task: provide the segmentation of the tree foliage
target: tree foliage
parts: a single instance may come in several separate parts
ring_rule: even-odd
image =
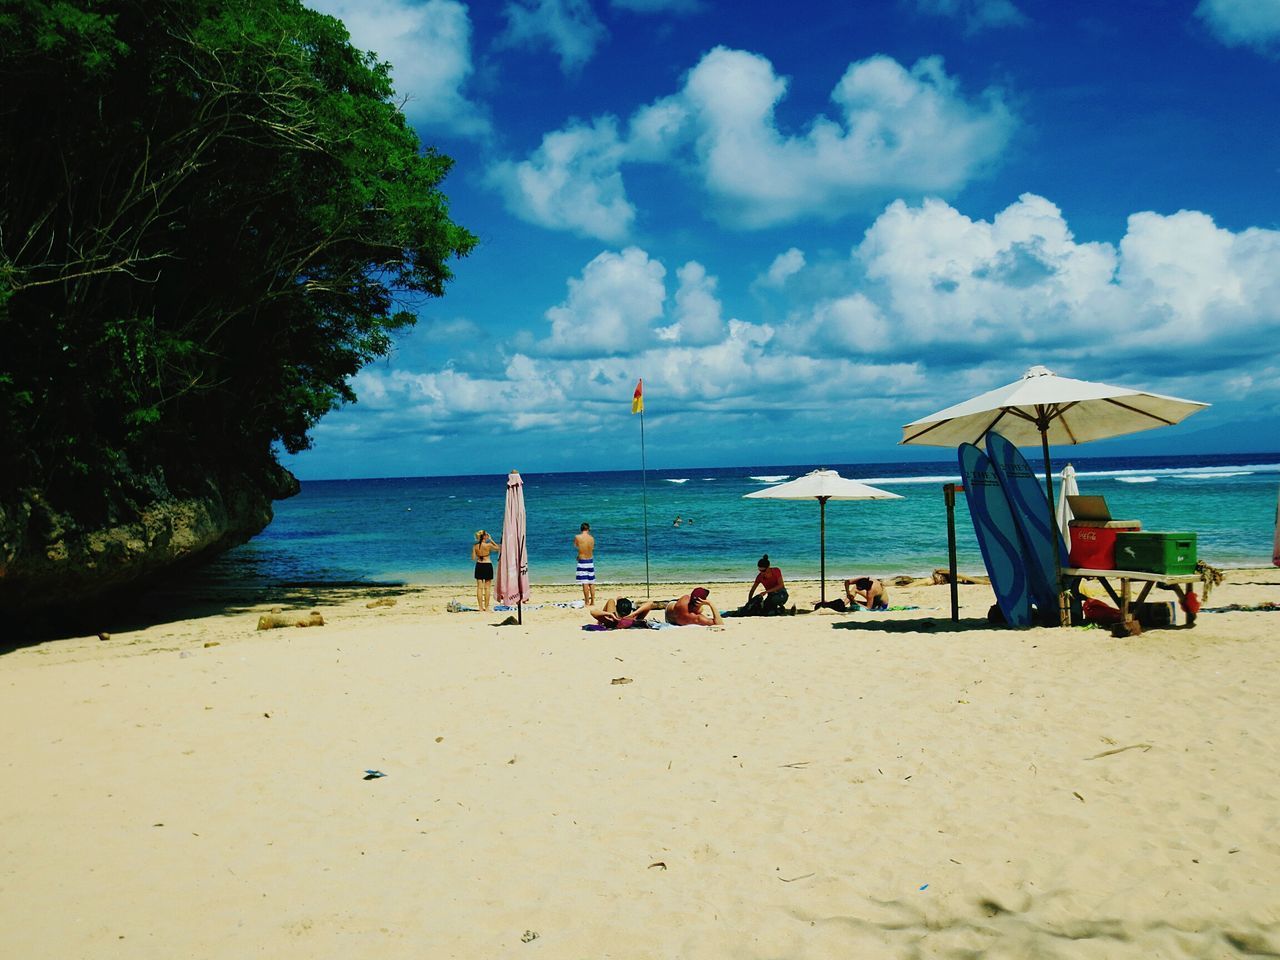
[[[0,0],[0,454],[5,483],[91,489],[94,474],[125,457],[133,466],[263,460],[277,443],[293,453],[309,446],[308,431],[324,413],[354,398],[347,381],[363,364],[388,352],[391,332],[413,322],[412,300],[442,295],[453,258],[467,254],[475,239],[451,220],[441,185],[452,161],[420,144],[395,103],[387,66],[353,48],[342,24],[290,0]]]

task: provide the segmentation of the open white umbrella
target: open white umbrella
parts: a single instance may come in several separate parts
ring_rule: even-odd
[[[1060,487],[1057,508],[1057,516],[1058,528],[1061,533],[1069,552],[1071,545],[1070,528],[1069,524],[1073,517],[1073,513],[1067,497],[1078,495],[1078,487],[1074,467],[1069,463],[1063,469],[1060,476]]]
[[[803,500],[816,499],[820,506],[821,601],[825,602],[825,507],[828,500],[852,500],[903,499],[899,495],[850,479],[842,477],[835,470],[819,469],[790,481],[747,494],[743,498]]]
[[[987,432],[994,429],[1018,447],[1039,442],[1043,451],[1048,499],[1052,509],[1054,499],[1049,457],[1049,444],[1077,444],[1175,424],[1209,405],[1128,388],[1058,376],[1043,366],[1033,366],[1018,380],[903,426],[902,443],[954,447],[965,442],[978,444]]]

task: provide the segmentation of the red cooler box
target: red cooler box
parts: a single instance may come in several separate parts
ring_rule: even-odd
[[[1141,521],[1115,520],[1072,520],[1069,525],[1070,531],[1070,543],[1069,562],[1072,567],[1088,569],[1106,570],[1115,569],[1115,546],[1117,533],[1141,531]]]

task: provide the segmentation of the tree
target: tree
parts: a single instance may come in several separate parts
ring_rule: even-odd
[[[269,462],[276,443],[292,453],[309,447],[308,431],[324,413],[355,398],[347,381],[363,364],[388,352],[393,332],[412,323],[415,302],[443,295],[453,258],[467,255],[476,239],[451,220],[441,186],[452,161],[420,143],[393,99],[388,66],[353,48],[343,25],[292,0],[0,0],[0,292],[0,487],[36,486],[72,505],[100,496],[102,472],[126,462],[135,472],[163,466],[169,477],[219,464]]]

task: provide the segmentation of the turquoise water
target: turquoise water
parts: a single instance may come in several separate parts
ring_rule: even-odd
[[[756,559],[765,552],[792,580],[819,576],[819,509],[816,502],[744,500],[742,496],[820,465],[650,470],[644,485],[639,471],[524,475],[531,577],[534,583],[572,583],[574,571],[572,540],[583,520],[590,522],[597,541],[597,568],[601,582],[645,581],[644,492],[647,488],[649,578],[655,582],[740,580],[754,577]],[[363,580],[422,584],[470,582],[472,534],[480,526],[500,537],[505,495],[505,475],[304,482],[299,496],[276,504],[276,519],[260,536],[215,561],[212,577],[264,583]],[[1173,458],[1072,458],[1081,493],[1105,495],[1115,518],[1142,520],[1144,529],[1196,532],[1201,557],[1220,567],[1269,566],[1280,475],[1280,454]],[[843,474],[901,494],[904,500],[831,502],[826,507],[826,572],[831,580],[859,573],[920,575],[947,564],[947,536],[942,484],[959,480],[954,461],[928,463],[831,465]],[[960,570],[974,574],[984,571],[962,495],[956,513]]]

